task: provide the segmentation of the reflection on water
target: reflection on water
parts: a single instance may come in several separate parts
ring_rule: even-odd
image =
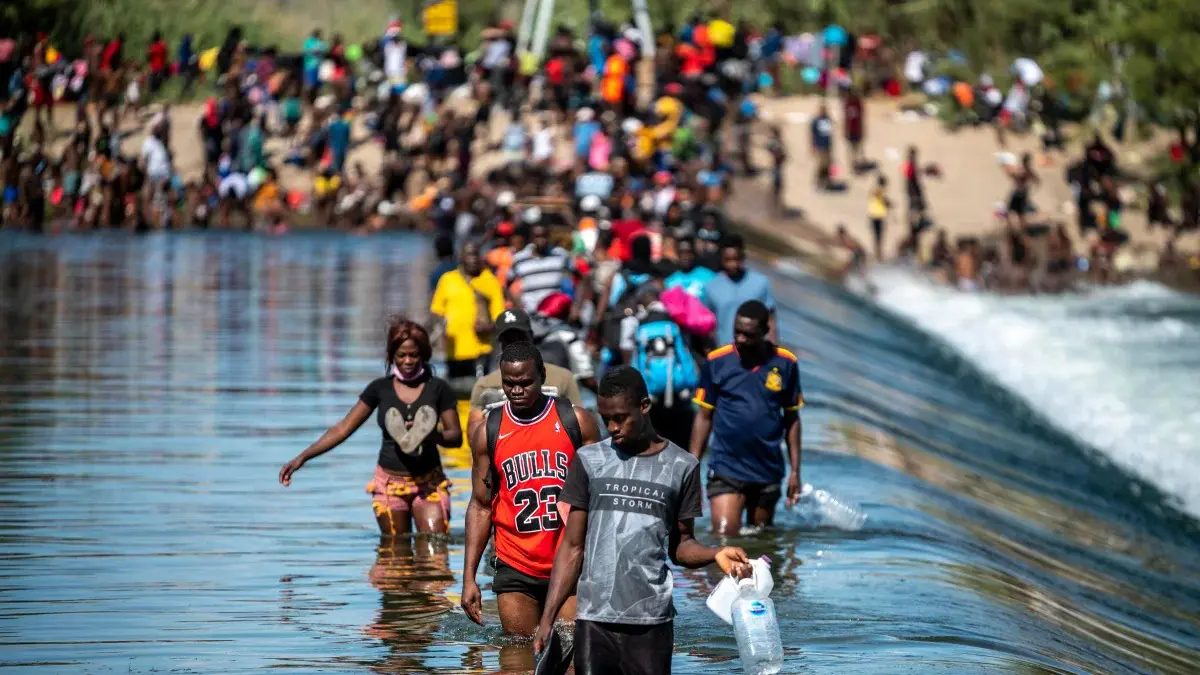
[[[532,664],[526,645],[503,638],[485,577],[485,629],[470,623],[457,608],[470,457],[463,448],[444,455],[454,491],[450,537],[418,537],[381,545],[362,486],[370,477],[378,445],[377,428],[369,423],[349,443],[304,468],[288,491],[274,484],[278,466],[346,412],[363,386],[382,371],[383,319],[393,312],[421,313],[427,302],[428,241],[402,235],[364,239],[323,234],[277,238],[199,234],[143,237],[0,238],[0,659],[0,665],[55,672],[112,671],[253,672],[274,666],[313,672],[519,672]],[[1200,637],[1200,539],[1195,522],[1167,507],[1157,491],[1098,461],[925,337],[816,279],[776,277],[784,340],[800,348],[807,397],[805,479],[861,502],[872,516],[863,532],[798,531],[784,512],[779,529],[735,542],[776,562],[776,606],[786,644],[786,672],[1192,672]],[[677,584],[676,673],[737,669],[734,636],[703,605],[719,573],[679,570]]]

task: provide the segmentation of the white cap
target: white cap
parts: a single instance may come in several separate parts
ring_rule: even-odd
[[[596,195],[587,195],[580,200],[580,209],[585,212],[591,212],[597,210],[601,204],[600,198]]]
[[[636,118],[628,118],[621,125],[623,131],[628,134],[632,134],[642,129],[643,123]]]
[[[541,220],[542,214],[540,208],[535,206],[529,208],[524,211],[522,218],[527,224],[536,224]]]
[[[514,201],[515,197],[514,193],[510,190],[504,190],[497,195],[496,202],[498,206],[503,207],[510,205]]]

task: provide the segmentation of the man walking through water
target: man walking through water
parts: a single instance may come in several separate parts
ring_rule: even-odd
[[[575,675],[658,675],[670,673],[674,638],[673,579],[666,560],[692,569],[716,562],[724,573],[743,576],[750,570],[744,550],[734,547],[708,547],[694,539],[694,519],[702,514],[699,461],[657,433],[649,418],[651,403],[642,375],[627,365],[608,371],[599,384],[597,406],[612,438],[580,448],[573,459],[560,500],[570,506],[565,535],[555,558],[549,591],[534,642],[535,653],[547,647],[555,619],[577,585],[574,660]]]
[[[501,378],[507,404],[489,411],[485,422],[473,430],[470,441],[473,459],[472,496],[466,515],[466,537],[461,605],[468,617],[482,626],[482,597],[476,578],[479,562],[494,527],[495,535],[495,573],[492,588],[497,597],[501,625],[506,634],[531,635],[536,628],[546,600],[555,552],[561,539],[566,511],[558,499],[577,447],[598,441],[600,434],[592,415],[563,398],[544,395],[545,366],[536,347],[527,341],[506,345],[501,356]],[[574,618],[574,603],[558,603],[555,614],[562,608],[562,619]]]
[[[694,401],[699,407],[693,428],[690,452],[699,461],[712,433],[707,489],[713,530],[724,536],[737,536],[740,531],[743,511],[752,526],[771,526],[785,469],[779,443],[786,442],[791,470],[788,475],[787,496],[789,505],[794,504],[800,492],[801,426],[798,412],[803,403],[796,356],[767,339],[769,312],[763,303],[752,299],[739,306],[734,323],[734,341],[711,352],[701,368],[700,382]]]

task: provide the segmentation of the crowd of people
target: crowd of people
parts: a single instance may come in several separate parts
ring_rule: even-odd
[[[673,181],[702,172],[688,189],[708,195],[725,184],[727,159],[712,141],[734,109],[739,138],[746,138],[754,105],[734,105],[760,86],[755,76],[769,69],[778,51],[778,32],[759,33],[721,21],[693,21],[682,31],[660,35],[660,49],[654,86],[639,71],[645,41],[635,30],[598,23],[583,43],[566,28],[555,33],[541,62],[516,53],[512,24],[503,21],[483,31],[481,49],[467,56],[455,41],[432,40],[422,47],[407,43],[399,21],[390,22],[377,40],[356,45],[314,30],[297,55],[249,44],[235,27],[220,47],[199,51],[185,35],[174,50],[157,34],[143,57],[127,53],[123,34],[107,41],[88,38],[76,59],[58,52],[46,35],[6,43],[0,54],[0,154],[3,158],[4,224],[32,229],[231,227],[282,230],[290,222],[308,221],[350,228],[373,228],[447,220],[484,226],[505,186],[542,196],[575,195],[580,174],[601,171],[644,192],[638,181],[664,171]],[[204,102],[195,132],[172,133],[172,106],[149,101],[171,80]],[[499,152],[504,161],[491,175],[482,176],[476,160]],[[65,126],[53,112],[72,105],[76,114]],[[576,162],[566,161],[558,150],[573,141]],[[583,181],[594,191],[606,186],[591,176]],[[639,100],[646,90],[656,98],[652,107]],[[137,148],[127,139],[145,134]]]
[[[386,333],[386,375],[368,384],[347,416],[279,471],[284,486],[309,462],[340,444],[373,415],[383,432],[379,460],[368,490],[382,535],[447,532],[450,487],[437,448],[469,443],[473,462],[462,584],[462,608],[472,620],[483,622],[480,564],[491,541],[492,588],[505,633],[534,636],[538,652],[549,644],[557,620],[575,634],[573,659],[577,673],[661,673],[670,671],[674,609],[669,561],[691,568],[717,563],[725,573],[748,574],[746,554],[736,547],[708,547],[694,537],[706,491],[712,526],[721,537],[771,525],[780,498],[797,499],[800,488],[800,387],[796,355],[778,345],[774,298],[768,278],[747,266],[745,244],[722,209],[734,172],[757,170],[751,159],[725,149],[747,139],[755,110],[742,106],[757,71],[722,68],[746,57],[735,49],[716,51],[693,25],[672,59],[707,46],[708,54],[685,70],[667,59],[652,84],[635,67],[642,44],[635,29],[598,26],[582,51],[565,30],[554,37],[538,79],[504,71],[511,36],[499,25],[481,52],[481,70],[465,77],[479,108],[459,111],[452,89],[425,88],[421,106],[440,105],[419,163],[403,159],[404,144],[391,159],[398,170],[431,173],[426,216],[435,235],[428,322],[395,318]],[[481,145],[490,115],[500,119],[499,161],[477,174],[469,170],[472,144]],[[392,134],[415,84],[383,104],[375,123]],[[374,201],[395,202],[391,192],[364,196],[365,213]],[[460,421],[454,403],[469,392],[469,414]],[[596,412],[583,408],[582,388],[595,392]],[[702,481],[699,459],[710,453],[708,481]],[[434,376],[434,351],[444,355]]]
[[[530,243],[514,251],[507,275],[483,263],[477,244],[463,245],[456,268],[441,268],[434,278],[432,325],[443,337],[446,380],[434,375],[432,331],[406,317],[393,318],[387,332],[384,376],[370,382],[346,416],[279,471],[284,486],[309,462],[338,446],[374,414],[383,436],[378,460],[368,491],[383,536],[448,532],[451,487],[443,469],[439,447],[456,447],[466,437],[473,457],[460,604],[470,619],[483,624],[482,592],[477,579],[484,552],[493,542],[489,560],[500,623],[507,635],[535,636],[534,650],[546,654],[556,630],[573,632],[574,656],[557,656],[561,673],[573,661],[577,673],[670,673],[674,609],[668,560],[689,568],[716,564],[727,574],[748,575],[747,555],[740,548],[703,546],[694,535],[706,493],[713,534],[728,538],[771,526],[781,497],[794,504],[801,491],[801,394],[797,356],[777,344],[774,301],[767,278],[745,267],[745,251],[737,235],[727,235],[717,247],[716,269],[700,266],[691,238],[677,241],[677,259],[652,257],[650,229],[629,232],[628,256],[622,258],[599,236],[592,254],[575,257],[551,246],[542,224],[528,227]],[[597,261],[615,260],[604,295],[576,297],[560,309],[594,318],[564,322],[583,332],[582,347],[604,373],[598,378],[547,362],[554,348],[537,334],[525,292],[537,293],[538,318],[562,321],[545,313],[565,291],[542,292],[543,284],[518,285],[521,260],[553,261],[523,277],[556,288],[590,288]],[[465,431],[455,406],[456,378],[473,383]],[[579,384],[595,388],[596,412],[584,409]],[[615,322],[615,350],[604,347],[605,322]],[[622,308],[608,313],[598,308],[611,294]],[[707,481],[701,479],[700,459],[709,454]],[[617,278],[629,288],[612,292]]]

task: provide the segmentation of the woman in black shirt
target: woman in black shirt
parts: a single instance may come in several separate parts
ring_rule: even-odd
[[[450,513],[449,484],[442,467],[438,446],[456,447],[462,444],[462,433],[454,397],[446,381],[432,376],[429,364],[432,352],[427,332],[420,325],[405,318],[395,318],[389,323],[387,343],[387,375],[368,384],[349,413],[316,441],[281,469],[278,480],[285,486],[290,485],[292,475],[308,461],[337,447],[359,428],[376,409],[378,423],[382,431],[382,440],[377,469],[366,490],[372,494],[374,511],[381,531],[385,536],[411,533],[414,522],[418,533],[447,532]]]

